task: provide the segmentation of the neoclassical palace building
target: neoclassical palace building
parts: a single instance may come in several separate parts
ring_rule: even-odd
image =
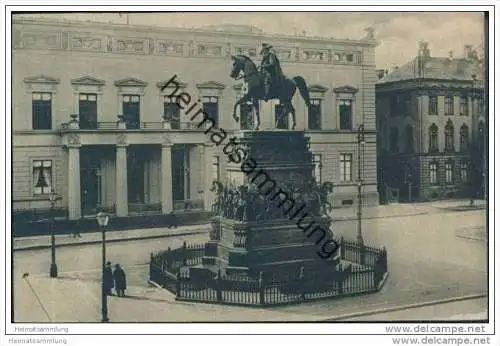
[[[418,55],[406,64],[385,75],[376,83],[376,96],[379,160],[378,165],[380,189],[381,193],[387,188],[398,191],[401,200],[422,201],[459,197],[481,196],[484,187],[485,147],[486,130],[485,125],[484,72],[476,53],[471,45],[466,45],[462,56],[437,57],[431,55],[427,42],[420,42],[418,49]]]
[[[61,196],[60,207],[65,208],[71,220],[92,214],[100,206],[121,217],[150,212],[163,213],[186,208],[201,210],[209,208],[212,197],[209,189],[213,180],[223,180],[227,157],[193,121],[167,95],[172,91],[161,87],[174,75],[183,89],[199,101],[205,111],[217,120],[218,126],[230,132],[250,128],[252,124],[249,107],[241,107],[242,122],[236,123],[232,117],[232,107],[243,91],[241,83],[230,78],[231,55],[244,54],[260,63],[259,51],[263,42],[272,44],[279,55],[286,76],[303,76],[308,84],[314,106],[308,111],[298,92],[294,100],[297,116],[297,130],[307,130],[316,166],[316,180],[333,182],[336,188],[331,198],[337,207],[357,203],[358,156],[357,129],[362,123],[365,129],[362,162],[363,198],[366,205],[378,204],[376,172],[375,91],[376,74],[374,52],[377,43],[370,29],[365,38],[354,40],[300,36],[268,35],[253,27],[235,25],[195,29],[180,29],[41,19],[15,19],[13,23],[12,54],[13,210],[47,209],[50,205],[49,194],[55,192]],[[272,113],[279,108],[275,101],[261,105]],[[285,120],[277,127],[286,128],[290,125]],[[274,121],[269,121],[268,127],[274,127]]]

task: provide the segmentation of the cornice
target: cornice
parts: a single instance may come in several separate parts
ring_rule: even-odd
[[[190,35],[203,35],[215,37],[223,36],[228,37],[273,40],[280,40],[299,43],[317,43],[327,45],[337,45],[367,47],[376,47],[380,43],[374,39],[347,39],[333,38],[314,36],[300,36],[265,33],[235,32],[231,31],[197,28],[186,28],[164,27],[137,25],[130,25],[114,23],[108,23],[88,21],[69,21],[42,19],[36,19],[19,18],[12,20],[12,25],[55,26],[61,27],[82,29],[89,32],[89,24],[93,28],[97,28],[105,30],[118,30],[129,31],[135,35],[139,35],[153,32],[159,34],[166,33]]]

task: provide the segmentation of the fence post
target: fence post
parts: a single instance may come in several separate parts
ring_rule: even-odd
[[[181,279],[180,268],[177,272],[176,277],[176,298],[180,297],[181,295]]]
[[[264,276],[262,271],[260,271],[259,274],[258,284],[259,292],[259,301],[260,305],[265,305],[265,289]]]
[[[387,260],[387,251],[385,246],[383,246],[382,249],[382,267],[384,275],[386,273],[388,269]]]
[[[359,244],[360,258],[360,263],[361,265],[365,265],[366,259],[366,251],[364,243],[360,243],[362,244]]]
[[[183,249],[182,253],[183,259],[183,265],[186,266],[187,264],[187,244],[185,240],[183,243]]]
[[[217,301],[222,301],[222,280],[222,273],[220,268],[219,267],[218,271],[215,284],[216,284],[216,291]]]
[[[345,248],[344,237],[342,236],[340,240],[340,257],[341,259],[345,259]]]
[[[298,282],[300,290],[300,295],[301,299],[305,300],[305,288],[306,286],[305,283],[304,268],[305,267],[301,266],[299,271],[299,275]]]

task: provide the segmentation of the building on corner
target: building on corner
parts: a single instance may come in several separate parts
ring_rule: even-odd
[[[379,70],[378,74],[380,78],[376,84],[376,107],[378,135],[378,172],[379,192],[384,200],[423,201],[459,197],[479,196],[484,188],[484,166],[485,122],[484,99],[484,74],[476,52],[471,45],[465,45],[463,56],[456,58],[450,53],[449,57],[432,57],[427,42],[420,42],[418,55],[406,64],[390,72]]]

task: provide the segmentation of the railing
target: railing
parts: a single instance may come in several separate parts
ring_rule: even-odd
[[[173,208],[178,211],[181,210],[187,210],[185,211],[196,209],[203,209],[204,205],[203,204],[203,200],[199,199],[193,200],[195,199],[192,200],[176,200],[175,199]]]
[[[165,128],[164,122],[149,122],[129,123],[125,122],[124,124],[119,121],[115,121],[113,122],[100,122],[90,123],[86,122],[85,124],[81,123],[79,124],[79,128],[75,129],[71,127],[71,123],[64,123],[60,125],[60,130],[64,131],[75,130],[83,130],[87,131],[92,130],[113,130],[117,131],[132,130],[159,130],[163,129],[168,131],[169,130],[198,130],[202,131],[207,126],[197,126],[200,124],[197,122],[186,122],[170,123],[170,129]]]
[[[160,212],[161,210],[161,203],[145,204],[147,203],[129,203],[128,206],[128,211],[130,212],[137,213],[156,212]]]
[[[330,274],[320,273],[312,275],[295,273],[285,276],[280,273],[279,277],[262,272],[257,278],[244,276],[225,275],[220,272],[216,273],[205,271],[189,271],[188,266],[200,264],[205,251],[205,245],[188,245],[184,243],[183,247],[162,252],[155,255],[151,254],[149,280],[157,284],[175,294],[177,300],[181,300],[244,305],[279,305],[328,298],[337,298],[352,295],[377,292],[381,287],[387,274],[387,253],[385,248],[379,249],[371,247],[365,247],[367,261],[365,265],[358,265],[359,256],[356,252],[363,251],[356,243],[342,239],[341,244],[341,262],[337,270],[330,270]],[[352,258],[353,262],[349,263],[348,258]]]

